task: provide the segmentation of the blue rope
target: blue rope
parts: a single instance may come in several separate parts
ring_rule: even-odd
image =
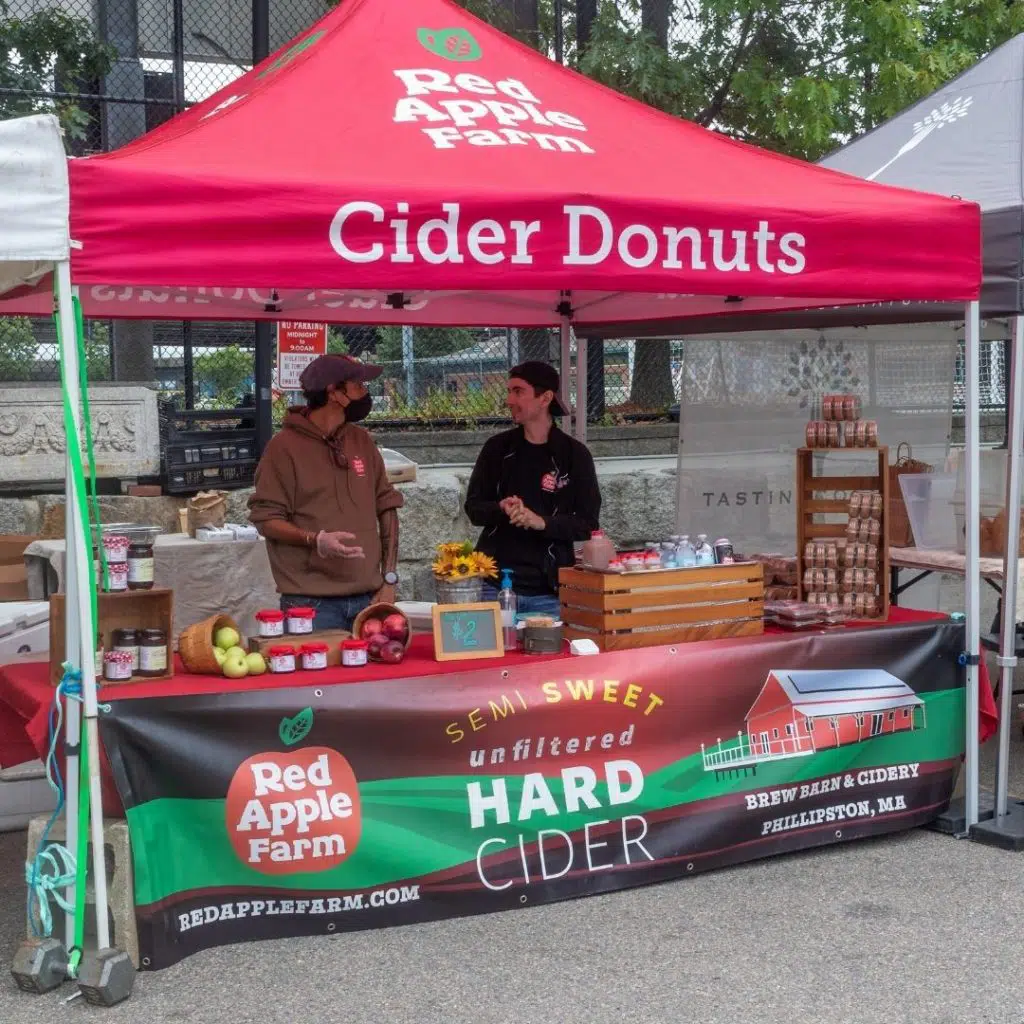
[[[43,831],[38,848],[32,860],[25,863],[25,875],[27,886],[27,917],[35,937],[49,936],[52,932],[51,898],[64,912],[72,912],[74,906],[63,896],[63,890],[75,881],[75,859],[64,845],[49,842],[49,833],[65,807],[65,789],[57,755],[57,749],[63,726],[63,709],[61,698],[81,700],[81,673],[66,663],[61,681],[56,690],[53,707],[48,718],[49,743],[45,765],[47,781],[57,795],[57,804]],[[39,925],[34,910],[37,905]]]

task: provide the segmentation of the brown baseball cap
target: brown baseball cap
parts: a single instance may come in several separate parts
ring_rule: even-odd
[[[303,391],[310,392],[322,391],[333,385],[337,385],[349,380],[365,382],[375,379],[382,373],[384,367],[364,363],[350,355],[332,354],[317,356],[300,374],[300,384]]]

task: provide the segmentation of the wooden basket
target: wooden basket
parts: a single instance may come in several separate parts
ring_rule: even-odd
[[[406,623],[406,637],[403,643],[403,647],[407,651],[411,642],[412,634],[412,628],[409,619],[397,606],[389,603],[380,602],[370,605],[356,616],[353,622],[352,636],[360,640],[362,627],[367,618],[384,618],[391,614],[400,614]]]
[[[237,623],[230,616],[221,614],[213,616],[187,627],[178,637],[178,652],[187,671],[198,674],[221,675],[223,671],[214,654],[214,635],[220,629],[226,627],[233,628],[240,636],[239,645],[245,647],[245,642]]]

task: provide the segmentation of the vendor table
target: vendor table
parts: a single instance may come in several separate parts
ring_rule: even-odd
[[[896,609],[888,624],[647,648],[580,658],[519,655],[441,665],[433,661],[430,637],[416,636],[404,663],[229,680],[192,675],[101,690],[101,734],[131,833],[140,949],[144,966],[163,967],[199,949],[245,939],[334,932],[508,908],[657,881],[755,858],[924,824],[946,809],[964,748],[964,626],[934,614]],[[0,668],[0,757],[43,750],[52,691],[41,663]],[[982,677],[982,737],[994,730],[995,712],[987,679]]]
[[[936,573],[965,577],[966,556],[955,552],[912,548],[890,548],[891,602],[897,603],[899,595],[927,576]],[[1004,567],[1002,558],[980,558],[980,575],[1001,596]],[[1016,601],[1016,622],[1024,622],[1024,583],[1019,582]],[[900,573],[901,569],[920,570],[913,578],[901,584]],[[1020,582],[1024,563],[1024,557],[1019,561],[1018,578]]]
[[[154,540],[155,586],[174,590],[174,632],[176,637],[186,627],[207,617],[230,609],[245,635],[257,632],[253,614],[262,608],[278,607],[279,599],[271,572],[264,540],[216,541],[198,541],[184,534],[161,534]],[[26,548],[25,555],[29,593],[32,600],[44,600],[52,593],[64,590],[65,543],[61,539],[35,541]]]

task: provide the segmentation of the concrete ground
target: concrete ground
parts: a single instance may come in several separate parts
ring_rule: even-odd
[[[140,975],[132,999],[111,1011],[62,1002],[73,987],[39,997],[20,994],[8,975],[10,957],[23,932],[25,832],[0,835],[0,1018],[3,1024],[46,1024],[92,1016],[113,1022],[223,1024],[621,1024],[697,1024],[849,1022],[853,1024],[1017,1024],[1024,1019],[1024,930],[1019,926],[1024,893],[1024,857],[921,830],[748,864],[666,884],[513,912],[339,936],[263,942],[204,951],[165,971]],[[1024,745],[1015,724],[1010,792],[1024,797]],[[983,776],[990,785],[994,747],[986,744]]]

